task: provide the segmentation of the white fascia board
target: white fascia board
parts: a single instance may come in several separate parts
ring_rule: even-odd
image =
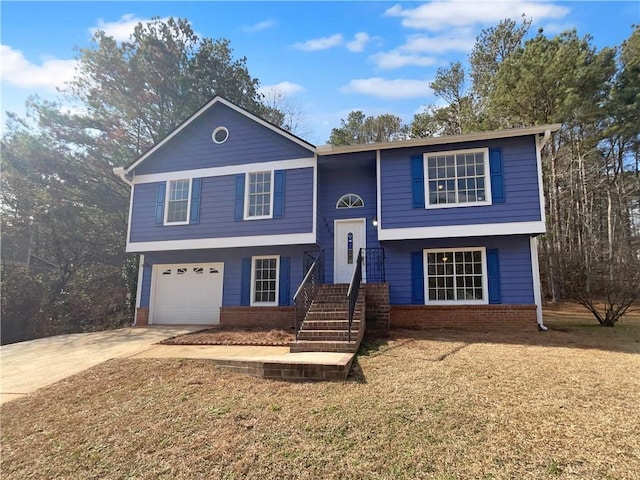
[[[256,171],[279,170],[285,170],[303,168],[315,168],[317,164],[316,157],[255,163],[198,169],[176,171],[139,175],[133,177],[134,184],[149,183],[192,178],[213,177],[240,174],[244,174]]]
[[[297,234],[261,235],[252,236],[230,237],[162,241],[138,242],[127,242],[126,252],[168,251],[198,249],[232,248],[245,247],[268,246],[296,245],[301,244],[316,244],[316,235],[313,233],[299,233]]]
[[[273,131],[293,142],[305,148],[311,152],[315,153],[316,147],[291,134],[263,120],[221,97],[217,96],[199,110],[161,141],[144,154],[130,166],[126,168],[126,173],[130,172],[184,129],[204,113],[216,103],[220,103],[243,115],[248,118]]]
[[[434,227],[417,227],[384,229],[380,229],[378,235],[378,241],[393,240],[422,239],[469,237],[506,235],[529,234],[540,234],[545,233],[545,223],[542,221],[535,221],[531,222],[516,222],[487,224],[440,226]]]
[[[525,136],[543,133],[548,130],[553,133],[561,128],[561,124],[554,124],[522,128],[517,128],[468,134],[424,138],[401,141],[364,144],[334,147],[329,145],[325,145],[317,147],[318,156],[323,156],[367,151],[405,148],[416,147],[424,147],[432,145],[455,144],[459,143]]]

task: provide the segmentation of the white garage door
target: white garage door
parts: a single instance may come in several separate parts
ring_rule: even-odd
[[[224,263],[203,263],[197,264],[153,265],[153,293],[151,315],[151,323],[156,324],[219,324],[220,309],[222,302]]]

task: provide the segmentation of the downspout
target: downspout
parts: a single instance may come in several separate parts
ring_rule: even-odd
[[[532,271],[534,294],[534,301],[536,305],[536,317],[539,331],[546,331],[549,329],[544,324],[542,310],[542,291],[540,279],[539,261],[538,254],[538,242],[536,237],[530,237],[530,248]],[[536,136],[536,152],[539,163],[539,179],[540,185],[539,187],[541,191],[540,195],[542,218],[546,223],[545,214],[544,197],[542,193],[542,175],[541,154],[542,150],[549,140],[551,136],[551,129],[546,129],[542,138]]]
[[[143,268],[144,260],[144,255],[141,253],[140,258],[138,276],[138,280],[136,300],[136,305],[134,313],[134,320],[131,326],[136,326],[137,322],[138,308],[139,306],[141,289]],[[113,167],[113,173],[121,179],[125,183],[133,189],[133,182],[126,177],[127,173],[125,167]]]

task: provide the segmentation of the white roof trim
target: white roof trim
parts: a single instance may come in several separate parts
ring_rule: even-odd
[[[369,151],[438,145],[487,140],[532,135],[544,133],[547,131],[553,132],[558,131],[561,127],[560,123],[523,128],[518,128],[467,134],[424,138],[401,141],[351,145],[335,147],[330,145],[324,145],[317,147],[317,151],[320,156]]]
[[[281,135],[299,145],[314,153],[316,149],[314,146],[297,137],[254,115],[220,96],[216,96],[209,102],[175,129],[161,141],[155,145],[131,165],[125,169],[128,174],[150,156],[171,140],[175,136],[199,117],[216,103],[220,103],[247,117],[265,127]]]

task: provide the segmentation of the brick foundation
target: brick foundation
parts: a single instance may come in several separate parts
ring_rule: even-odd
[[[366,329],[367,335],[376,336],[387,336],[390,328],[389,283],[372,283],[363,285],[366,297],[365,301],[366,305]]]
[[[135,322],[135,326],[146,326],[148,325],[149,317],[149,308],[147,307],[138,307],[137,309],[136,307]]]
[[[391,306],[390,324],[391,328],[428,329],[446,328],[473,331],[500,330],[506,329],[511,330],[537,330],[536,305],[443,305],[439,306],[429,305],[419,305]]]
[[[295,329],[295,311],[293,307],[220,307],[220,326],[228,328],[239,328],[256,327],[268,329]]]

